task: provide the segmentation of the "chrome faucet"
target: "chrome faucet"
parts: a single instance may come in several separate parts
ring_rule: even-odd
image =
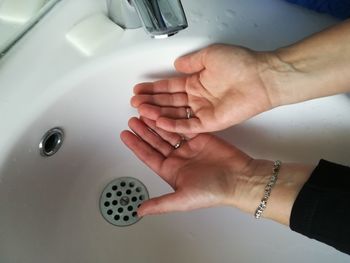
[[[173,35],[184,29],[188,26],[186,17],[180,0],[107,0],[108,14],[111,20],[112,20],[120,26],[126,29],[138,28],[142,26],[151,37],[156,38],[165,38]]]

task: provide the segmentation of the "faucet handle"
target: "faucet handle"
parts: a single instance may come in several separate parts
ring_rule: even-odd
[[[152,37],[157,38],[164,38],[175,34],[181,30],[185,29],[188,25],[186,17],[180,0],[132,0],[132,3],[136,9],[141,19],[143,25],[146,30]]]

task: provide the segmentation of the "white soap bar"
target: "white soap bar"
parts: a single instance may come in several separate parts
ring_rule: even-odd
[[[76,48],[82,53],[87,56],[92,56],[99,52],[103,51],[103,48],[109,46],[115,42],[120,39],[124,31],[122,28],[113,22],[104,14],[99,13],[91,16],[85,19],[73,27],[66,35],[66,39]]]
[[[14,23],[23,24],[27,22],[38,13],[40,9],[44,6],[47,1],[48,0],[3,0],[1,1],[0,2],[0,19],[5,21],[8,22]]]

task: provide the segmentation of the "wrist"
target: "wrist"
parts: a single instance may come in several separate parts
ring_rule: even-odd
[[[310,176],[315,166],[309,165],[282,163],[276,184],[273,188],[265,210],[262,217],[270,219],[289,226],[289,221],[293,205],[301,189]],[[264,190],[272,175],[273,162],[265,160],[252,160],[246,170],[239,176],[233,176],[234,187],[235,191],[230,197],[229,205],[233,206],[254,216],[254,214],[264,194]]]
[[[230,189],[234,189],[234,191],[228,195],[228,204],[241,210],[244,212],[254,215],[256,209],[262,198],[264,189],[271,175],[273,165],[273,161],[261,160],[256,160],[252,159],[247,167],[238,174],[233,172],[230,176],[229,184]]]
[[[312,171],[314,170],[315,166],[311,165],[301,164],[286,163],[282,164],[279,174],[279,177],[274,188],[273,189],[266,209],[263,216],[266,218],[273,220],[285,225],[289,226],[291,213],[294,203],[300,191],[311,175]]]
[[[288,47],[281,48],[271,52],[261,52],[259,53],[262,58],[261,69],[261,78],[269,95],[273,107],[295,103],[317,98],[333,95],[345,92],[349,92],[350,82],[349,72],[350,50],[348,43],[350,39],[350,19],[324,31],[313,35]]]
[[[268,95],[270,99],[271,104],[273,108],[284,105],[290,104],[296,102],[301,99],[296,96],[301,96],[294,91],[294,83],[303,76],[302,75],[295,66],[292,62],[287,59],[289,51],[286,47],[286,49],[279,49],[275,51],[271,52],[262,52],[259,54],[261,58],[260,69],[260,77],[264,85]]]

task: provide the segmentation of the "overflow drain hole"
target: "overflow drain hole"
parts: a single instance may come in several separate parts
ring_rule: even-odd
[[[116,226],[128,226],[136,223],[141,219],[137,215],[137,210],[141,205],[145,201],[149,199],[149,195],[147,190],[143,183],[136,178],[128,177],[122,177],[114,180],[107,185],[103,191],[101,195],[100,202],[100,209],[101,213],[105,220],[112,224]]]
[[[63,143],[64,137],[64,133],[62,129],[60,128],[53,128],[45,133],[41,140],[39,144],[39,151],[42,157],[49,157],[54,155],[59,150]]]

